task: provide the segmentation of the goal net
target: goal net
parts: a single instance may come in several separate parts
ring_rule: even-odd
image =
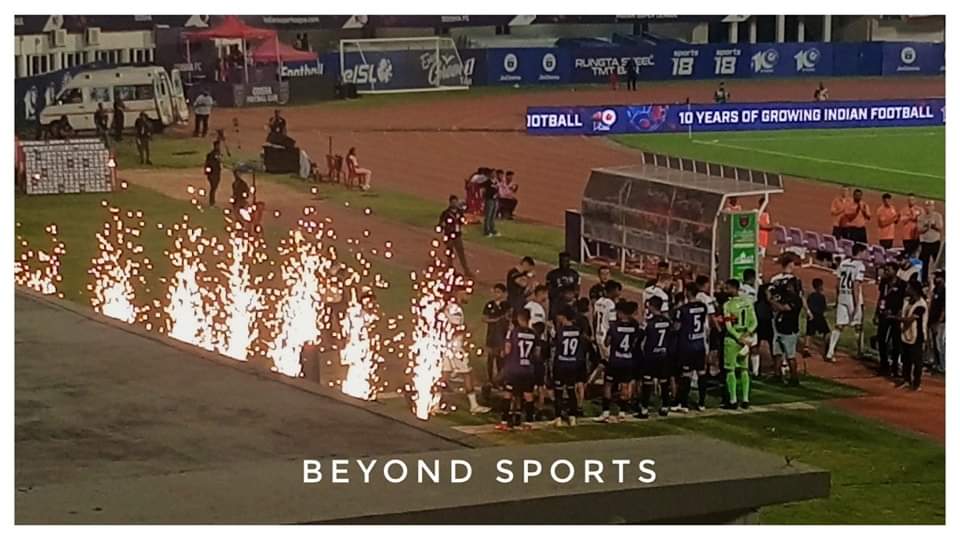
[[[355,83],[358,93],[379,93],[460,90],[469,88],[468,79],[462,60],[452,38],[445,37],[424,38],[389,38],[340,40],[340,75],[343,83]]]

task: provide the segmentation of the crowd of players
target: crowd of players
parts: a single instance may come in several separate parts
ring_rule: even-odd
[[[739,279],[726,280],[712,294],[708,277],[671,274],[666,263],[659,264],[657,277],[643,290],[640,303],[624,297],[622,285],[611,278],[610,268],[600,267],[597,282],[581,297],[581,280],[567,253],[560,253],[559,266],[546,274],[544,283],[534,283],[535,262],[529,256],[508,271],[505,283],[496,284],[482,314],[486,329],[487,376],[492,385],[489,401],[500,415],[499,430],[510,430],[553,415],[554,426],[574,426],[582,415],[588,389],[602,381],[601,414],[594,420],[605,423],[623,421],[629,413],[637,418],[705,410],[709,387],[718,387],[724,409],[750,408],[750,378],[760,376],[761,353],[774,357],[772,376],[789,385],[800,385],[798,358],[810,357],[811,338],[823,337],[824,359],[831,362],[844,329],[861,330],[863,317],[864,249],[857,245],[853,257],[841,262],[836,271],[836,323],[832,331],[826,319],[827,303],[822,279],[813,279],[813,291],[805,296],[801,279],[794,273],[801,260],[790,252],[780,256],[781,271],[762,284],[750,269]],[[902,378],[897,385],[919,390],[928,325],[943,319],[944,273],[938,272],[931,292],[922,287],[916,260],[906,259],[883,267],[878,285],[880,297],[874,321],[879,331],[876,338],[883,374]],[[442,371],[469,376],[470,367],[459,341],[447,353]],[[489,409],[478,404],[471,380],[467,385],[472,413],[488,413]],[[461,325],[463,292],[460,288],[452,305]],[[801,320],[805,318],[806,338],[800,339]],[[552,412],[545,404],[552,400]]]

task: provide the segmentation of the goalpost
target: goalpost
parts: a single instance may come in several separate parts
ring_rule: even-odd
[[[343,39],[339,43],[340,65],[340,76],[342,83],[355,83],[358,93],[391,93],[460,90],[469,89],[469,79],[472,70],[465,67],[453,39],[448,37],[426,37],[422,38],[399,38]],[[472,61],[468,67],[472,69]]]

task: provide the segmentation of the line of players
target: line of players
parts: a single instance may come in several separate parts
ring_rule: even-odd
[[[593,291],[597,299],[577,298],[579,276],[574,283],[563,284],[550,304],[551,318],[544,317],[548,288],[542,285],[535,288],[532,299],[519,309],[513,310],[512,322],[505,317],[511,306],[505,299],[507,288],[501,284],[494,287],[494,299],[485,306],[484,317],[488,325],[489,375],[498,390],[496,404],[502,418],[497,429],[506,430],[535,420],[549,394],[553,395],[555,426],[576,425],[588,385],[604,377],[603,412],[596,420],[603,423],[623,420],[631,409],[638,418],[649,418],[653,396],[659,388],[659,415],[666,416],[671,411],[685,413],[691,409],[690,395],[694,381],[698,381],[698,398],[692,408],[704,411],[707,393],[706,376],[709,355],[722,352],[726,408],[749,407],[751,349],[756,343],[757,321],[754,309],[755,290],[731,279],[724,284],[722,310],[708,292],[709,280],[703,276],[676,292],[661,279],[646,289],[643,305],[621,298],[622,285],[606,278]],[[498,355],[499,341],[491,338],[491,332],[507,336]],[[744,291],[753,290],[754,299],[744,295]],[[611,416],[612,406],[616,406],[617,416]]]

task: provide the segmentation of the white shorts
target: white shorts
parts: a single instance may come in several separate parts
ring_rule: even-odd
[[[861,305],[854,307],[852,299],[842,301],[838,301],[836,312],[836,326],[862,326],[863,306]]]
[[[469,357],[464,349],[464,345],[463,338],[454,338],[445,353],[442,360],[442,372],[463,374],[471,372]]]

